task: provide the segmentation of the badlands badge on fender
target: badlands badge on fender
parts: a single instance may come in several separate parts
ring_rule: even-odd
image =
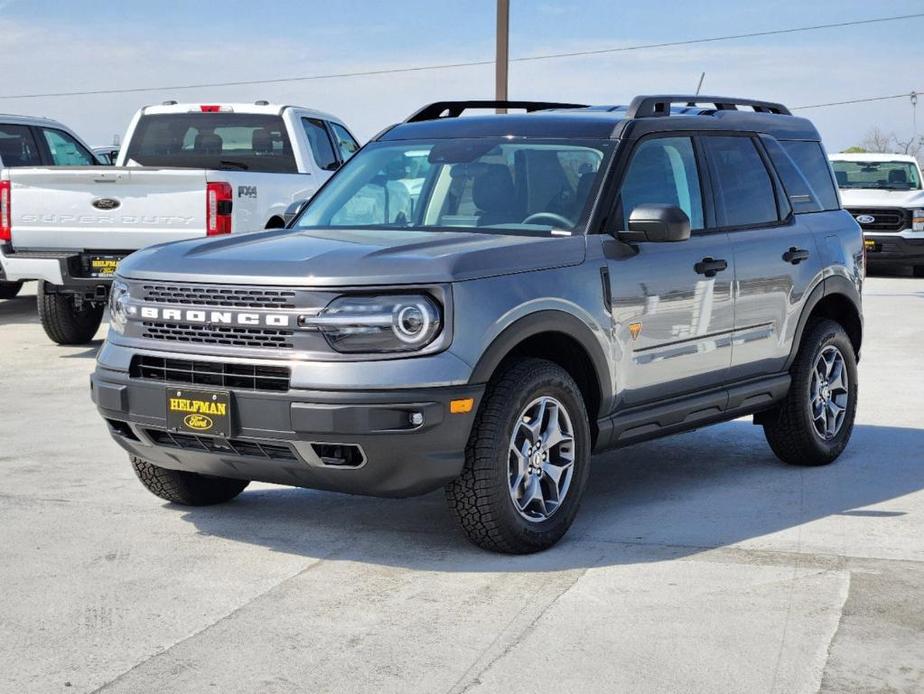
[[[230,396],[228,392],[216,391],[167,389],[166,394],[167,426],[169,430],[202,435],[226,437],[230,435]]]

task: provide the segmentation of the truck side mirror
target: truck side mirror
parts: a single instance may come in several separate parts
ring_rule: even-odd
[[[308,204],[308,200],[297,200],[289,205],[283,214],[284,227],[288,228],[293,221],[297,218]]]
[[[629,217],[627,231],[620,231],[616,234],[618,239],[628,242],[676,242],[688,240],[691,234],[691,227],[689,218],[683,210],[673,205],[665,204],[642,204],[633,209]]]

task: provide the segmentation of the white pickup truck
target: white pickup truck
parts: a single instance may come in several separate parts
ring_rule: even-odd
[[[282,227],[289,209],[310,197],[360,146],[342,121],[330,115],[300,107],[273,105],[263,101],[252,104],[180,104],[173,102],[142,108],[132,119],[115,167],[85,166],[63,168],[37,167],[9,169],[0,172],[0,262],[9,281],[39,279],[38,309],[45,332],[58,344],[80,344],[91,340],[100,324],[112,277],[119,261],[130,253],[155,244],[198,237]]]
[[[898,154],[842,153],[830,155],[844,208],[852,214],[863,230],[867,259],[870,265],[894,265],[911,266],[915,277],[924,277],[924,191],[921,168],[913,156]]]

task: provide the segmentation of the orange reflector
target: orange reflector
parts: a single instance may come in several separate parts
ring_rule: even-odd
[[[474,398],[466,398],[464,399],[452,400],[450,403],[450,414],[460,414],[472,412],[474,402]]]

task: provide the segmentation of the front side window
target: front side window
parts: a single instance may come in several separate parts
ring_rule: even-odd
[[[94,165],[98,163],[92,154],[70,135],[64,131],[42,127],[42,133],[50,153],[53,165],[58,166],[83,166]]]
[[[273,115],[220,112],[189,112],[142,116],[128,145],[125,162],[134,165],[252,171],[256,172],[295,173],[297,169],[289,138],[282,117]]]
[[[302,118],[303,125],[312,153],[317,164],[321,169],[330,170],[337,168],[337,158],[326,127],[322,121],[314,118]]]
[[[359,148],[359,145],[349,132],[344,127],[337,123],[331,121],[330,125],[336,139],[341,161],[345,161],[352,157]]]
[[[38,149],[31,130],[28,126],[11,124],[0,124],[0,161],[3,167],[40,166],[41,161]]]
[[[904,191],[921,189],[921,182],[917,166],[911,162],[891,161],[833,161],[832,163],[839,189],[865,189],[898,190]]]
[[[719,226],[741,227],[771,224],[780,221],[773,184],[763,160],[750,137],[710,136],[702,138],[711,168]]]
[[[668,204],[682,209],[689,217],[692,229],[702,229],[704,225],[703,207],[698,168],[691,139],[687,137],[665,137],[646,140],[640,144],[633,155],[621,187],[620,198],[624,229],[632,212],[636,207],[647,204]]]
[[[386,229],[461,230],[538,235],[584,233],[592,197],[602,177],[603,162],[612,147],[612,141],[563,141],[482,138],[423,141],[380,142],[366,146],[312,199],[295,228],[370,227]]]

